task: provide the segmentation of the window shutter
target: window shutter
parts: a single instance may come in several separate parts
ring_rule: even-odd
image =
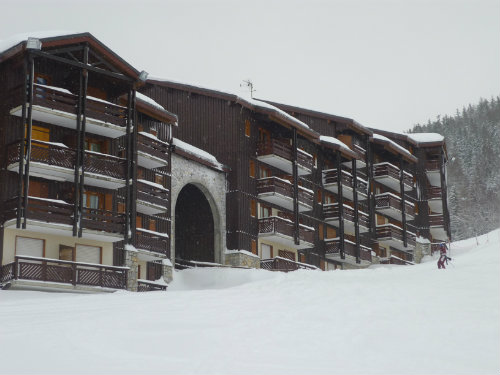
[[[43,257],[44,241],[43,239],[38,239],[16,236],[16,255],[21,255],[37,257]]]
[[[99,247],[83,245],[76,245],[76,262],[92,263],[97,264],[101,264],[101,248]]]

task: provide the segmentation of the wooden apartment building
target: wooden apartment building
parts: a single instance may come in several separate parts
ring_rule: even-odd
[[[160,278],[170,279],[172,264],[224,264],[278,269],[319,268],[324,270],[366,267],[373,263],[411,264],[419,238],[435,243],[450,240],[449,216],[446,201],[446,150],[443,138],[435,135],[404,135],[367,128],[351,119],[282,104],[243,98],[230,93],[159,79],[147,79],[146,72],[139,72],[88,33],[23,40],[0,53],[0,256],[1,262],[0,283],[29,288],[65,287],[70,290],[147,290],[164,289]]]

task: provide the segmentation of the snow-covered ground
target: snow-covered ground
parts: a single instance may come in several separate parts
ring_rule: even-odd
[[[316,271],[299,271],[287,274],[256,270],[228,269],[202,269],[177,272],[175,280],[167,292],[138,293],[120,292],[112,294],[82,295],[0,290],[0,373],[13,374],[133,373],[300,374],[498,374],[500,346],[499,312],[500,280],[500,230],[478,238],[478,247],[475,239],[454,243],[451,248],[452,264],[445,270],[437,270],[436,258],[415,266],[378,266],[365,270],[324,272]]]

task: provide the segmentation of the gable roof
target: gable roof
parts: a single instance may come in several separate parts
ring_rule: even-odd
[[[31,37],[39,39],[42,43],[42,50],[50,48],[62,47],[75,44],[88,43],[90,47],[101,55],[109,63],[118,69],[123,74],[137,80],[139,77],[140,72],[101,42],[91,34],[87,32],[83,33],[68,33],[61,35],[61,31],[58,32],[54,31],[37,32],[21,34],[14,36],[7,40],[0,41],[0,63],[9,59],[25,51],[28,38]]]

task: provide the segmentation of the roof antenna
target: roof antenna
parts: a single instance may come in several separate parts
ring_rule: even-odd
[[[251,98],[253,99],[253,93],[257,91],[254,89],[254,85],[252,81],[249,79],[245,80],[242,81],[244,82],[240,84],[240,87],[247,87],[249,89]]]

